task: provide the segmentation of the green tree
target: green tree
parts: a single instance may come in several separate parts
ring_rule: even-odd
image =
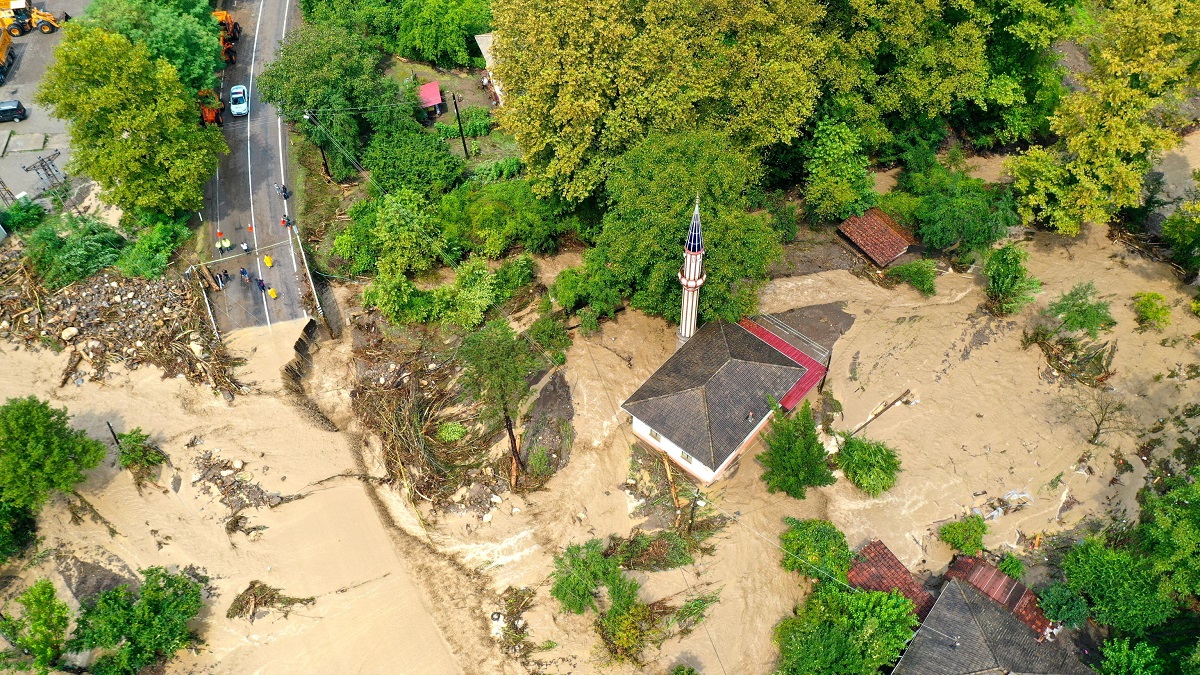
[[[1193,199],[1181,204],[1164,222],[1162,228],[1162,238],[1171,248],[1177,262],[1193,273],[1200,270],[1200,199]]]
[[[382,56],[360,33],[332,29],[326,24],[306,23],[288,33],[281,44],[276,59],[267,65],[257,80],[258,90],[263,100],[275,106],[286,121],[293,124],[322,149],[328,161],[328,168],[334,180],[343,181],[358,175],[358,170],[354,163],[362,153],[363,143],[371,130],[401,128],[412,123],[413,104],[410,96],[401,97],[396,81],[381,75]]]
[[[34,513],[28,508],[15,506],[0,500],[0,565],[12,557],[18,555],[34,542],[37,523]]]
[[[371,200],[356,203],[351,209],[351,224],[336,236],[332,253],[349,261],[349,273],[362,274],[378,268],[383,275],[403,275],[431,270],[439,260],[445,246],[428,203],[421,194],[405,189]]]
[[[176,68],[163,59],[154,59],[145,45],[134,44],[120,34],[81,23],[65,25],[63,38],[55,50],[55,58],[35,95],[38,102],[49,107],[55,117],[68,121],[72,151],[67,173],[90,176],[102,187],[105,200],[126,210],[141,208],[166,213],[198,210],[203,200],[203,186],[215,172],[220,155],[229,151],[219,129],[199,126],[196,97],[181,83]],[[131,105],[135,92],[154,92]]]
[[[54,409],[46,402],[31,396],[23,399],[11,398],[0,408],[0,500],[12,506],[36,511],[55,490],[67,492],[84,479],[83,471],[96,466],[105,456],[104,444],[88,437],[84,431],[71,429],[66,408]]]
[[[470,396],[483,404],[488,415],[503,421],[507,432],[513,461],[519,468],[520,458],[513,425],[513,417],[519,414],[521,404],[529,394],[531,387],[527,379],[536,367],[536,361],[526,341],[514,332],[505,319],[495,319],[467,337],[460,348],[465,368],[463,387]]]
[[[1153,571],[1161,577],[1161,591],[1183,597],[1200,595],[1200,484],[1194,481],[1183,481],[1162,495],[1150,489],[1145,494],[1138,534],[1142,545],[1148,556]],[[1200,469],[1193,469],[1193,477]]]
[[[769,399],[773,415],[770,426],[763,438],[768,449],[758,455],[757,460],[765,467],[762,476],[769,492],[773,493],[781,491],[797,499],[805,499],[807,487],[817,487],[834,484],[835,479],[828,465],[828,459],[824,448],[819,439],[810,404],[806,401],[795,415],[790,417],[775,400]]]
[[[900,461],[895,450],[881,442],[846,435],[835,460],[848,480],[872,497],[877,497],[895,484],[896,474],[900,469]]]
[[[1117,324],[1111,314],[1110,303],[1097,299],[1097,290],[1091,281],[1078,283],[1068,291],[1062,294],[1043,311],[1043,316],[1050,320],[1053,326],[1050,337],[1056,336],[1064,331],[1069,333],[1083,332],[1095,340],[1101,330],[1109,331]]]
[[[1039,605],[1046,617],[1052,621],[1060,622],[1069,628],[1078,628],[1086,622],[1089,612],[1086,600],[1076,591],[1067,584],[1062,582],[1056,582],[1037,591],[1039,599]]]
[[[596,594],[600,586],[611,583],[614,578],[620,576],[618,561],[614,558],[604,556],[604,543],[599,539],[593,539],[582,545],[576,544],[569,545],[561,554],[554,557],[555,569],[551,576],[552,582],[551,595],[560,601],[564,609],[576,614],[582,614],[589,609],[597,611]]]
[[[1147,642],[1139,642],[1131,646],[1129,638],[1114,638],[1105,642],[1102,648],[1104,659],[1100,668],[1101,675],[1163,675],[1165,666],[1159,658],[1157,648]]]
[[[886,274],[887,278],[898,281],[905,281],[927,298],[936,294],[935,282],[937,277],[937,266],[935,261],[926,259],[909,262],[889,269]]]
[[[699,195],[706,255],[704,263],[707,281],[700,296],[699,314],[702,322],[722,317],[733,321],[752,312],[757,304],[757,290],[765,278],[767,265],[780,254],[778,238],[765,214],[747,214],[745,193],[761,173],[757,162],[719,133],[697,132],[666,136],[654,134],[615,161],[605,188],[609,205],[596,246],[585,254],[584,268],[591,304],[601,311],[611,312],[620,297],[629,292],[631,306],[678,321],[682,293],[677,277],[694,201]]]
[[[819,583],[812,594],[802,607],[797,609],[796,616],[784,619],[775,629],[775,641],[780,647],[781,654],[777,672],[783,675],[808,675],[818,673],[838,673],[844,675],[873,675],[897,659],[919,625],[912,602],[895,591],[887,593],[872,591],[848,590],[831,583]]]
[[[482,184],[472,181],[443,197],[440,204],[439,214],[447,239],[457,242],[492,259],[501,258],[513,245],[520,245],[527,251],[538,254],[551,253],[557,248],[558,238],[568,230],[568,222],[557,214],[553,204],[537,197],[526,180],[510,180]]]
[[[175,68],[183,85],[194,93],[201,90],[212,89],[215,81],[214,74],[225,66],[221,52],[219,27],[211,15],[212,8],[206,0],[162,0],[146,2],[131,0],[98,0],[87,5],[85,19],[95,27],[121,34],[134,44],[145,45],[152,59],[164,59]]]
[[[604,182],[615,159],[655,130],[669,132],[695,128],[724,130],[741,146],[755,149],[796,138],[813,111],[819,88],[815,68],[828,48],[813,30],[825,11],[815,1],[734,3],[718,0],[689,3],[668,3],[640,0],[630,3],[534,0],[502,0],[493,4],[497,78],[509,86],[505,107],[499,110],[500,125],[514,135],[524,154],[535,189],[577,202],[595,193]]]
[[[446,143],[432,135],[422,132],[418,125],[405,123],[390,126],[373,135],[363,157],[363,165],[370,170],[373,183],[386,193],[406,188],[432,196],[437,196],[453,188],[460,180],[464,171],[464,161],[450,152]]]
[[[1087,597],[1093,618],[1099,623],[1135,634],[1166,621],[1176,615],[1176,603],[1161,591],[1160,582],[1149,561],[1128,550],[1111,548],[1098,539],[1088,539],[1073,548],[1063,560],[1062,568],[1070,587]]]
[[[988,280],[987,294],[992,305],[998,314],[1013,314],[1027,304],[1033,301],[1033,295],[1041,290],[1041,281],[1029,275],[1024,263],[1028,258],[1028,253],[1011,243],[991,252],[988,256],[984,265],[983,271]]]
[[[805,200],[808,211],[819,220],[842,220],[854,215],[860,215],[877,202],[878,196],[874,189],[874,178],[868,170],[868,160],[858,134],[845,123],[827,118],[817,124],[812,140],[806,147],[807,161],[805,167],[808,175],[805,184]]]
[[[57,662],[63,651],[69,622],[69,606],[57,598],[54,584],[49,579],[41,579],[16,598],[16,602],[22,606],[23,612],[19,618],[0,615],[0,632],[18,648],[30,654],[39,673],[47,673]]]
[[[459,65],[464,66],[483,67],[483,62],[473,37],[490,31],[491,13],[488,0],[405,0],[400,3],[401,10],[398,23],[395,46],[399,54],[406,57],[433,62],[444,67]]]
[[[150,279],[161,277],[168,267],[172,254],[189,239],[192,233],[188,225],[191,213],[184,213],[174,217],[159,213],[142,213],[136,219],[140,231],[133,245],[125,248],[115,263],[118,269],[125,275]]]
[[[1190,87],[1196,86],[1200,73],[1193,65],[1200,45],[1200,17],[1188,0],[1109,0],[1101,11],[1099,32],[1088,44],[1090,69],[1077,75],[1084,88],[1065,97],[1051,119],[1050,129],[1061,140],[1049,148],[1035,146],[1009,163],[1024,223],[1043,223],[1068,236],[1078,234],[1084,222],[1105,223],[1120,209],[1142,204],[1144,177],[1163,152],[1178,143],[1179,106]]]
[[[183,574],[172,574],[159,566],[141,570],[144,580],[137,592],[124,585],[84,600],[73,639],[67,646],[72,651],[100,648],[108,651],[89,669],[97,675],[133,675],[149,665],[165,663],[179,650],[191,646],[196,638],[187,626],[198,614],[203,604],[201,584]]]
[[[845,583],[855,555],[848,547],[844,534],[829,521],[814,519],[804,521],[789,517],[784,519],[788,528],[781,536],[781,545],[784,552],[781,565],[787,570],[798,572],[819,582],[838,581]]]
[[[915,151],[908,154],[900,180],[902,187],[919,198],[913,213],[917,234],[925,245],[938,249],[948,249],[958,246],[971,250],[988,248],[1002,237],[1009,226],[1018,223],[1006,191],[990,189],[983,180],[970,176],[961,151],[954,149],[944,163],[930,151]]]
[[[983,549],[982,537],[988,532],[988,527],[981,515],[973,514],[959,520],[945,524],[939,530],[939,537],[950,546],[966,555],[975,555]]]

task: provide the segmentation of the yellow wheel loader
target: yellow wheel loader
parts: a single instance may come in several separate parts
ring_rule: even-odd
[[[9,6],[5,9],[0,9],[0,25],[9,36],[16,37],[22,36],[35,29],[44,34],[50,34],[61,28],[62,24],[70,20],[70,16],[64,12],[60,17],[38,9],[32,5],[31,0],[9,0]]]

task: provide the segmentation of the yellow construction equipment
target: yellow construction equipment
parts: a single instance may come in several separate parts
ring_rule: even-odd
[[[62,24],[70,20],[71,16],[64,12],[60,17],[56,17],[52,14],[38,9],[33,6],[30,0],[10,0],[8,9],[0,9],[0,25],[9,36],[19,37],[35,29],[44,34],[50,34],[61,28]]]
[[[222,56],[226,64],[233,64],[236,60],[236,51],[233,43],[239,39],[241,34],[241,29],[240,24],[233,19],[232,15],[225,11],[212,11],[212,16],[216,19],[221,29],[221,33],[220,37],[222,50]]]
[[[0,85],[4,82],[15,62],[15,57],[12,48],[12,40],[10,35],[6,32],[0,32]]]

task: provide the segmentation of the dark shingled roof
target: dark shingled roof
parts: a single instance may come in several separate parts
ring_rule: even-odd
[[[881,209],[873,207],[861,215],[849,218],[839,225],[839,230],[865,253],[873,261],[881,267],[885,267],[907,251],[909,247],[919,245],[915,237],[897,223]]]
[[[1084,675],[1095,674],[1056,642],[1037,642],[1038,635],[1018,620],[1006,609],[993,601],[971,585],[952,578],[944,586],[933,608],[894,669],[892,675]]]
[[[705,325],[661,366],[621,407],[714,471],[734,453],[770,410],[766,399],[768,395],[781,401],[809,370],[741,326],[723,321],[714,321]]]
[[[934,596],[916,581],[908,570],[881,540],[875,539],[860,550],[848,574],[848,579],[851,585],[868,590],[887,592],[895,589],[905,597],[913,601],[918,618],[924,621],[935,603]]]
[[[1039,635],[1051,626],[1051,622],[1046,618],[1038,606],[1036,595],[1022,584],[1003,573],[995,566],[979,558],[971,556],[957,556],[945,574],[946,578],[963,580],[1008,609],[1021,621]]]

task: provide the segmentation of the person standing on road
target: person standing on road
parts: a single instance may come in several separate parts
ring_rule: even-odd
[[[283,196],[283,189],[279,183],[275,183],[274,188],[278,195]]]
[[[263,260],[265,265],[269,268],[273,267],[273,258],[269,255],[265,255]]]
[[[221,276],[223,277],[223,281],[227,284],[230,280],[230,275],[228,271],[229,270],[222,270]]]
[[[280,189],[282,189],[280,193],[284,200],[288,200],[291,194],[286,185],[282,185]]]
[[[232,245],[229,239],[226,238],[221,241],[223,246],[226,251],[232,251]]]
[[[268,287],[267,293],[272,299],[276,299],[278,297],[277,293],[273,287]]]
[[[256,278],[257,285],[261,293],[266,291],[266,286],[262,279],[258,278],[257,280]]]
[[[250,283],[250,277],[248,272],[244,267],[240,269],[240,273],[242,280],[246,283]]]
[[[250,249],[245,241],[242,241],[240,245],[243,251],[243,254],[248,254]]]

